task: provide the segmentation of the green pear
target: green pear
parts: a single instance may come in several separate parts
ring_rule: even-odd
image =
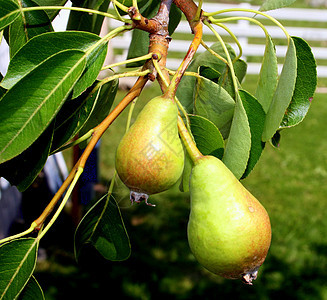
[[[265,209],[253,195],[240,183],[229,169],[218,158],[211,156],[204,156],[195,162],[190,179],[191,210],[188,225],[188,239],[191,250],[198,262],[211,272],[224,277],[234,279],[240,278],[249,285],[256,278],[258,269],[265,260],[271,241],[271,229],[269,217]]]
[[[147,103],[138,116],[134,123],[123,137],[117,149],[116,156],[116,170],[120,178],[131,191],[131,202],[139,202],[143,200],[150,205],[147,201],[148,195],[158,193],[166,190],[173,186],[182,175],[184,163],[184,153],[182,144],[179,137],[177,124],[178,118],[178,110],[176,105],[172,100],[162,96],[158,96]]]

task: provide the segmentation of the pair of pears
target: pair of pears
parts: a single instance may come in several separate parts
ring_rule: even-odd
[[[271,237],[271,228],[268,214],[264,208],[254,196],[239,182],[228,168],[218,159],[212,156],[203,156],[195,161],[190,177],[190,186],[191,208],[187,231],[189,246],[196,259],[208,270],[218,275],[231,279],[241,278],[245,283],[252,284],[252,280],[256,279],[258,269],[265,259],[270,245]],[[118,147],[116,155],[116,170],[121,179],[131,190],[131,201],[139,202],[143,200],[147,203],[148,195],[158,193],[168,189],[176,183],[182,174],[184,163],[184,150],[178,135],[178,112],[176,104],[170,99],[160,96],[148,102],[123,138]]]

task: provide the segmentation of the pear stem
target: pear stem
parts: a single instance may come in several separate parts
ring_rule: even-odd
[[[204,156],[203,155],[199,150],[196,145],[192,137],[186,127],[180,115],[178,117],[178,127],[180,136],[183,143],[189,155],[193,162],[194,163]]]

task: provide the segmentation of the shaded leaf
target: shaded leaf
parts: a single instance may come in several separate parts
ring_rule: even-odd
[[[297,0],[265,0],[263,4],[261,6],[259,10],[261,11],[265,11],[272,10],[289,6]]]
[[[255,96],[262,106],[265,112],[267,112],[269,108],[273,98],[274,92],[275,92],[278,80],[278,71],[277,58],[274,43],[269,35],[266,39],[266,44],[265,51],[261,67],[257,85]]]
[[[7,300],[15,299],[22,290],[32,274],[35,267],[38,247],[38,240],[33,238],[24,238],[16,240],[1,245],[0,250],[0,272],[1,276],[0,285],[0,299]]]
[[[40,6],[64,6],[68,0],[32,0]],[[59,12],[59,10],[47,10],[45,11],[50,19],[51,20],[53,20]]]
[[[223,157],[224,149],[224,141],[222,136],[218,128],[212,122],[205,118],[200,116],[189,115],[190,121],[190,125],[193,137],[194,137],[197,147],[203,155],[211,155],[216,157],[220,159]]]
[[[15,54],[27,41],[33,37],[46,32],[53,31],[53,29],[49,18],[45,11],[40,10],[36,11],[26,12],[21,12],[19,16],[10,26],[9,35],[10,55],[11,59]],[[36,3],[31,0],[21,0],[19,3],[22,8],[29,7],[33,7],[37,6]]]
[[[199,67],[209,67],[217,72],[221,74],[226,74],[227,70],[226,68],[226,64],[215,56],[211,54],[207,49],[206,51],[196,56],[186,71],[194,72],[198,73],[199,70],[204,70]],[[196,84],[196,77],[192,76],[183,76],[183,77],[178,87],[176,95],[188,113],[193,113],[194,95],[195,92],[194,87]],[[246,68],[246,63],[237,61],[233,64],[236,70],[236,75],[241,77],[237,79],[241,82],[244,71],[244,67]],[[223,57],[227,57],[224,52],[220,43],[214,43],[210,48]],[[236,57],[235,52],[229,45],[226,45],[230,54],[232,60]],[[223,85],[227,83],[221,78],[222,82],[220,83]]]
[[[75,255],[78,260],[83,252],[83,248],[88,244],[94,247],[105,259],[115,261],[123,260],[128,258],[130,254],[130,243],[121,216],[119,209],[115,200],[112,196],[109,197],[105,195],[88,211],[80,223],[75,234]]]
[[[41,287],[37,281],[34,276],[31,276],[26,286],[25,286],[18,299],[21,300],[41,300],[45,299],[44,294],[41,288]]]
[[[287,109],[280,127],[282,128],[295,126],[301,122],[304,118],[309,110],[311,101],[315,91],[317,83],[317,76],[316,63],[310,47],[302,38],[296,37],[292,37],[296,48],[297,64],[297,73],[295,87],[293,96],[290,104]]]
[[[262,139],[264,142],[272,138],[275,133],[278,129],[281,123],[284,116],[285,112],[291,101],[293,94],[295,85],[297,69],[296,51],[293,39],[290,39],[289,44],[284,63],[282,71],[270,106],[267,113],[266,118]]]
[[[173,34],[175,30],[178,26],[181,20],[182,14],[181,10],[173,3],[172,3],[169,16],[169,20],[168,29],[169,35],[171,35]]]
[[[67,30],[72,30],[92,32],[92,33],[99,34],[103,23],[104,17],[97,14],[89,14],[84,12],[72,11],[71,10],[67,26]],[[89,8],[100,11],[105,12],[107,11],[109,6],[110,0],[85,0],[83,1],[73,1],[73,7]]]
[[[255,97],[243,90],[239,90],[239,94],[243,104],[245,110],[247,115],[250,128],[251,136],[251,145],[250,154],[247,166],[242,178],[246,178],[250,173],[253,169],[260,157],[264,148],[265,144],[261,139],[264,126],[265,118],[265,113],[262,107]]]
[[[9,90],[0,100],[0,118],[2,121],[0,124],[0,133],[1,137],[0,144],[0,163],[9,160],[22,152],[32,144],[37,139],[50,123],[57,113],[85,68],[85,57],[84,52],[76,50],[68,50],[56,54],[32,71]]]
[[[218,83],[219,77],[220,79],[221,74],[220,72],[210,67],[206,66],[200,66],[199,70],[199,74],[204,77],[211,80],[212,81],[216,83]]]
[[[231,170],[237,179],[240,179],[244,172],[246,168],[250,153],[251,145],[251,136],[249,124],[246,112],[243,106],[241,99],[237,98],[233,118],[229,135],[226,143],[224,155],[222,160],[227,167]]]
[[[104,120],[110,112],[111,107],[115,99],[116,94],[118,89],[118,80],[114,80],[116,81],[111,81],[105,84],[100,88],[99,93],[98,99],[94,108],[90,116],[87,120],[80,132],[81,135],[88,132],[88,131],[96,126]]]
[[[194,98],[194,112],[195,114],[206,118],[212,122],[216,125],[225,139],[228,136],[235,105],[234,101],[224,88],[220,86],[212,81],[203,77],[197,78],[196,83]]]
[[[10,0],[0,0],[0,31],[12,23],[15,19],[19,17],[19,7],[17,3],[17,2]]]
[[[13,185],[17,186],[18,190],[22,192],[28,188],[33,182],[37,176],[43,168],[47,160],[50,150],[52,140],[53,132],[53,122],[31,146],[24,151],[19,155],[15,157],[10,160],[0,164],[0,176],[5,178]]]

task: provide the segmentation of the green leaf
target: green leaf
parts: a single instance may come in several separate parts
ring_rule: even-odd
[[[97,14],[88,14],[84,12],[72,11],[71,10],[67,26],[67,30],[72,30],[92,32],[92,33],[99,34],[103,23],[104,17]],[[73,7],[89,8],[100,11],[105,12],[107,11],[109,6],[110,0],[85,0],[83,1],[73,1]]]
[[[1,245],[0,250],[0,272],[1,276],[0,285],[0,299],[5,300],[10,300],[15,299],[22,290],[32,274],[35,268],[38,245],[38,240],[33,238],[24,238],[16,240]]]
[[[216,125],[225,139],[228,136],[235,105],[234,101],[224,88],[220,86],[212,81],[203,77],[197,78],[196,83],[194,99],[194,112],[195,114],[206,118],[212,122]]]
[[[224,155],[222,160],[227,167],[231,170],[237,179],[240,179],[244,172],[246,168],[250,153],[251,145],[251,136],[249,124],[246,112],[243,106],[241,99],[237,98],[231,127],[227,142],[226,143]]]
[[[147,54],[148,53],[149,43],[149,34],[146,32],[142,30],[136,29],[134,29],[132,33],[132,37],[128,52],[127,59],[130,59],[139,57]],[[141,60],[143,61],[139,61],[126,64],[126,68],[130,68],[142,66],[145,62],[145,60]]]
[[[85,92],[77,98],[66,101],[56,116],[55,125],[56,123],[51,151],[51,153],[55,152],[58,149],[72,139],[79,131],[85,123],[90,116],[95,106],[98,99],[99,94],[99,90],[93,92],[94,84]]]
[[[116,94],[118,89],[118,80],[114,80],[116,81],[111,81],[107,83],[100,88],[98,99],[92,112],[90,116],[87,120],[80,132],[80,136],[88,132],[88,131],[96,126],[104,120],[110,112],[110,110],[115,99]]]
[[[84,32],[73,32],[68,31],[64,32],[51,32],[39,35],[28,41],[17,53],[10,62],[7,73],[4,79],[1,83],[2,87],[9,89],[25,76],[44,62],[51,56],[65,50],[69,50],[73,49],[80,50],[85,52],[95,45],[95,43],[99,41],[100,38],[96,35]],[[81,84],[78,92],[87,88],[96,78],[101,60],[104,59],[106,47],[102,46],[100,48],[96,48],[91,54],[87,56],[87,68],[83,75],[84,85]],[[96,61],[95,66],[91,65]]]
[[[9,34],[10,57],[13,57],[18,50],[30,39],[33,37],[46,32],[53,31],[51,23],[45,11],[39,10],[40,11],[21,12],[18,18],[10,25]],[[31,0],[21,0],[19,3],[21,8],[38,6]]]
[[[225,63],[212,54],[207,50],[206,51],[196,56],[188,68],[187,71],[199,73],[199,70],[203,70],[203,67],[209,67],[217,72],[221,74],[227,74],[228,70]],[[195,92],[194,87],[196,84],[196,77],[192,76],[183,76],[183,77],[178,87],[176,95],[188,113],[193,113],[194,95]],[[242,61],[238,60],[234,65],[236,76],[241,76],[237,79],[241,82],[246,70],[246,64]],[[225,58],[226,56],[222,47],[220,43],[215,43],[210,47],[211,49]],[[236,56],[234,51],[230,45],[226,45],[230,54],[232,61]],[[230,79],[228,74],[226,81],[222,77],[220,84],[225,88]]]
[[[13,22],[14,22],[15,19],[19,17],[19,7],[17,3],[11,0],[0,0],[0,31],[2,30]]]
[[[266,36],[266,44],[265,51],[258,80],[258,82],[255,94],[256,97],[262,106],[265,112],[267,112],[272,101],[274,93],[275,92],[278,80],[278,71],[277,58],[274,45],[272,40],[270,36]]]
[[[265,142],[272,138],[275,133],[278,129],[281,123],[284,116],[285,112],[291,101],[294,91],[297,72],[297,64],[295,44],[294,45],[293,39],[289,39],[289,44],[281,74],[271,104],[267,113],[266,118],[262,140]]]
[[[6,178],[11,184],[16,186],[22,192],[26,190],[33,182],[37,176],[43,168],[47,160],[50,150],[52,140],[53,132],[53,122],[31,146],[24,151],[19,155],[15,157],[10,160],[0,164],[0,177]]]
[[[199,74],[204,77],[211,80],[212,81],[216,83],[218,83],[219,77],[220,79],[221,74],[220,72],[210,67],[206,66],[200,66],[199,70]]]
[[[259,10],[261,11],[265,11],[272,10],[289,6],[297,0],[265,0],[263,4],[261,6]]]
[[[130,244],[128,236],[122,220],[120,212],[116,202],[112,195],[109,197],[105,195],[88,211],[80,223],[75,234],[75,255],[78,260],[80,258],[85,246],[90,245],[94,247],[105,259],[115,261],[123,260],[128,258],[130,254]]]
[[[261,139],[264,126],[265,118],[265,113],[262,107],[255,97],[243,90],[239,90],[239,94],[243,104],[245,110],[247,115],[250,128],[251,136],[251,145],[250,154],[247,166],[245,171],[242,177],[242,179],[247,177],[253,169],[260,157],[264,148],[265,144]]]
[[[171,35],[173,34],[175,30],[178,26],[181,20],[182,14],[181,10],[173,3],[172,3],[169,16],[169,20],[168,29],[169,35]]]
[[[196,143],[197,147],[203,155],[211,155],[216,157],[222,159],[224,151],[224,141],[222,136],[218,128],[212,122],[205,118],[200,116],[189,115],[191,131]]]
[[[53,56],[31,72],[10,89],[0,100],[0,133],[1,137],[0,144],[0,163],[4,162],[18,155],[31,145],[41,134],[45,130],[57,113],[72,89],[74,85],[81,75],[85,67],[85,56],[84,52],[77,50],[68,50],[59,53]]]
[[[32,0],[40,6],[64,6],[68,0]],[[56,17],[59,12],[59,10],[46,10],[46,12],[51,21],[52,20]]]
[[[45,300],[44,294],[41,288],[41,287],[33,275],[32,275],[29,280],[27,284],[19,296],[18,300]]]
[[[285,128],[295,126],[301,122],[304,118],[309,110],[311,101],[315,91],[317,83],[317,78],[316,63],[310,47],[302,38],[296,37],[292,37],[296,48],[297,64],[297,73],[295,87],[293,96],[290,104],[287,109],[280,127]]]

